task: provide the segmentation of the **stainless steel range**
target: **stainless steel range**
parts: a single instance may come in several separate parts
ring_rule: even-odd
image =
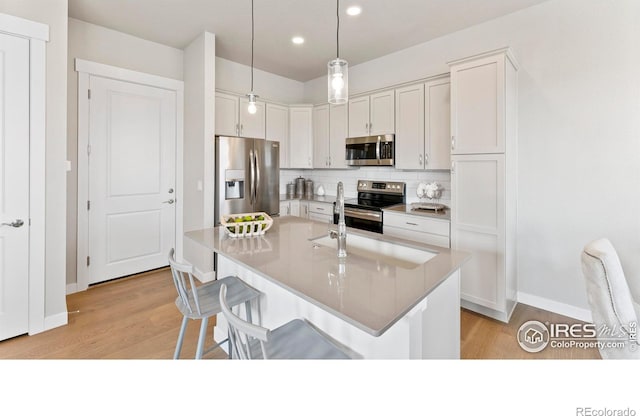
[[[359,180],[357,186],[358,191],[357,198],[345,200],[344,209],[346,226],[381,233],[383,232],[383,214],[382,209],[388,207],[399,204],[405,203],[405,184],[402,182],[391,182],[379,181]],[[337,223],[337,214],[334,214],[334,223]]]

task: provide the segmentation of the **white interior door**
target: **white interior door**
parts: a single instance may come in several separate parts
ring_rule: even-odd
[[[91,98],[89,102],[89,143],[90,147],[89,164],[89,237],[88,280],[90,284],[166,266],[168,253],[175,243],[175,215],[176,95],[174,91],[126,82],[91,76],[90,81]]]
[[[0,33],[0,224],[0,302],[0,340],[6,339],[28,332],[29,321],[29,159],[29,40]]]

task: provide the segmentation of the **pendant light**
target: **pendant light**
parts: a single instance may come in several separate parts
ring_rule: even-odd
[[[339,0],[336,0],[337,29],[336,34],[337,47],[336,52],[336,59],[332,60],[328,63],[328,102],[332,104],[342,104],[348,102],[348,65],[347,61],[339,58]]]
[[[251,62],[251,92],[245,96],[249,97],[249,102],[247,110],[251,114],[255,114],[257,111],[256,103],[256,99],[259,96],[255,94],[253,90],[253,80],[254,76],[253,74],[254,70],[253,65],[254,67],[254,0],[251,0]]]

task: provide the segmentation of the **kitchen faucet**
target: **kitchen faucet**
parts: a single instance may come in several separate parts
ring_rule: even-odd
[[[338,252],[337,254],[339,258],[347,257],[346,246],[346,226],[344,212],[344,191],[342,182],[338,182],[337,186],[336,209],[339,215],[338,224],[338,230],[329,230],[329,236],[333,239],[337,239],[338,243]]]

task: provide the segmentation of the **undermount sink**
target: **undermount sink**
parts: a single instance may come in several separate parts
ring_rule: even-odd
[[[354,254],[374,259],[392,265],[408,269],[414,268],[429,261],[431,258],[435,257],[437,253],[430,252],[401,245],[353,234],[347,234],[347,251],[348,255]],[[337,250],[337,240],[333,239],[328,236],[320,236],[310,240],[315,244],[331,248]]]

